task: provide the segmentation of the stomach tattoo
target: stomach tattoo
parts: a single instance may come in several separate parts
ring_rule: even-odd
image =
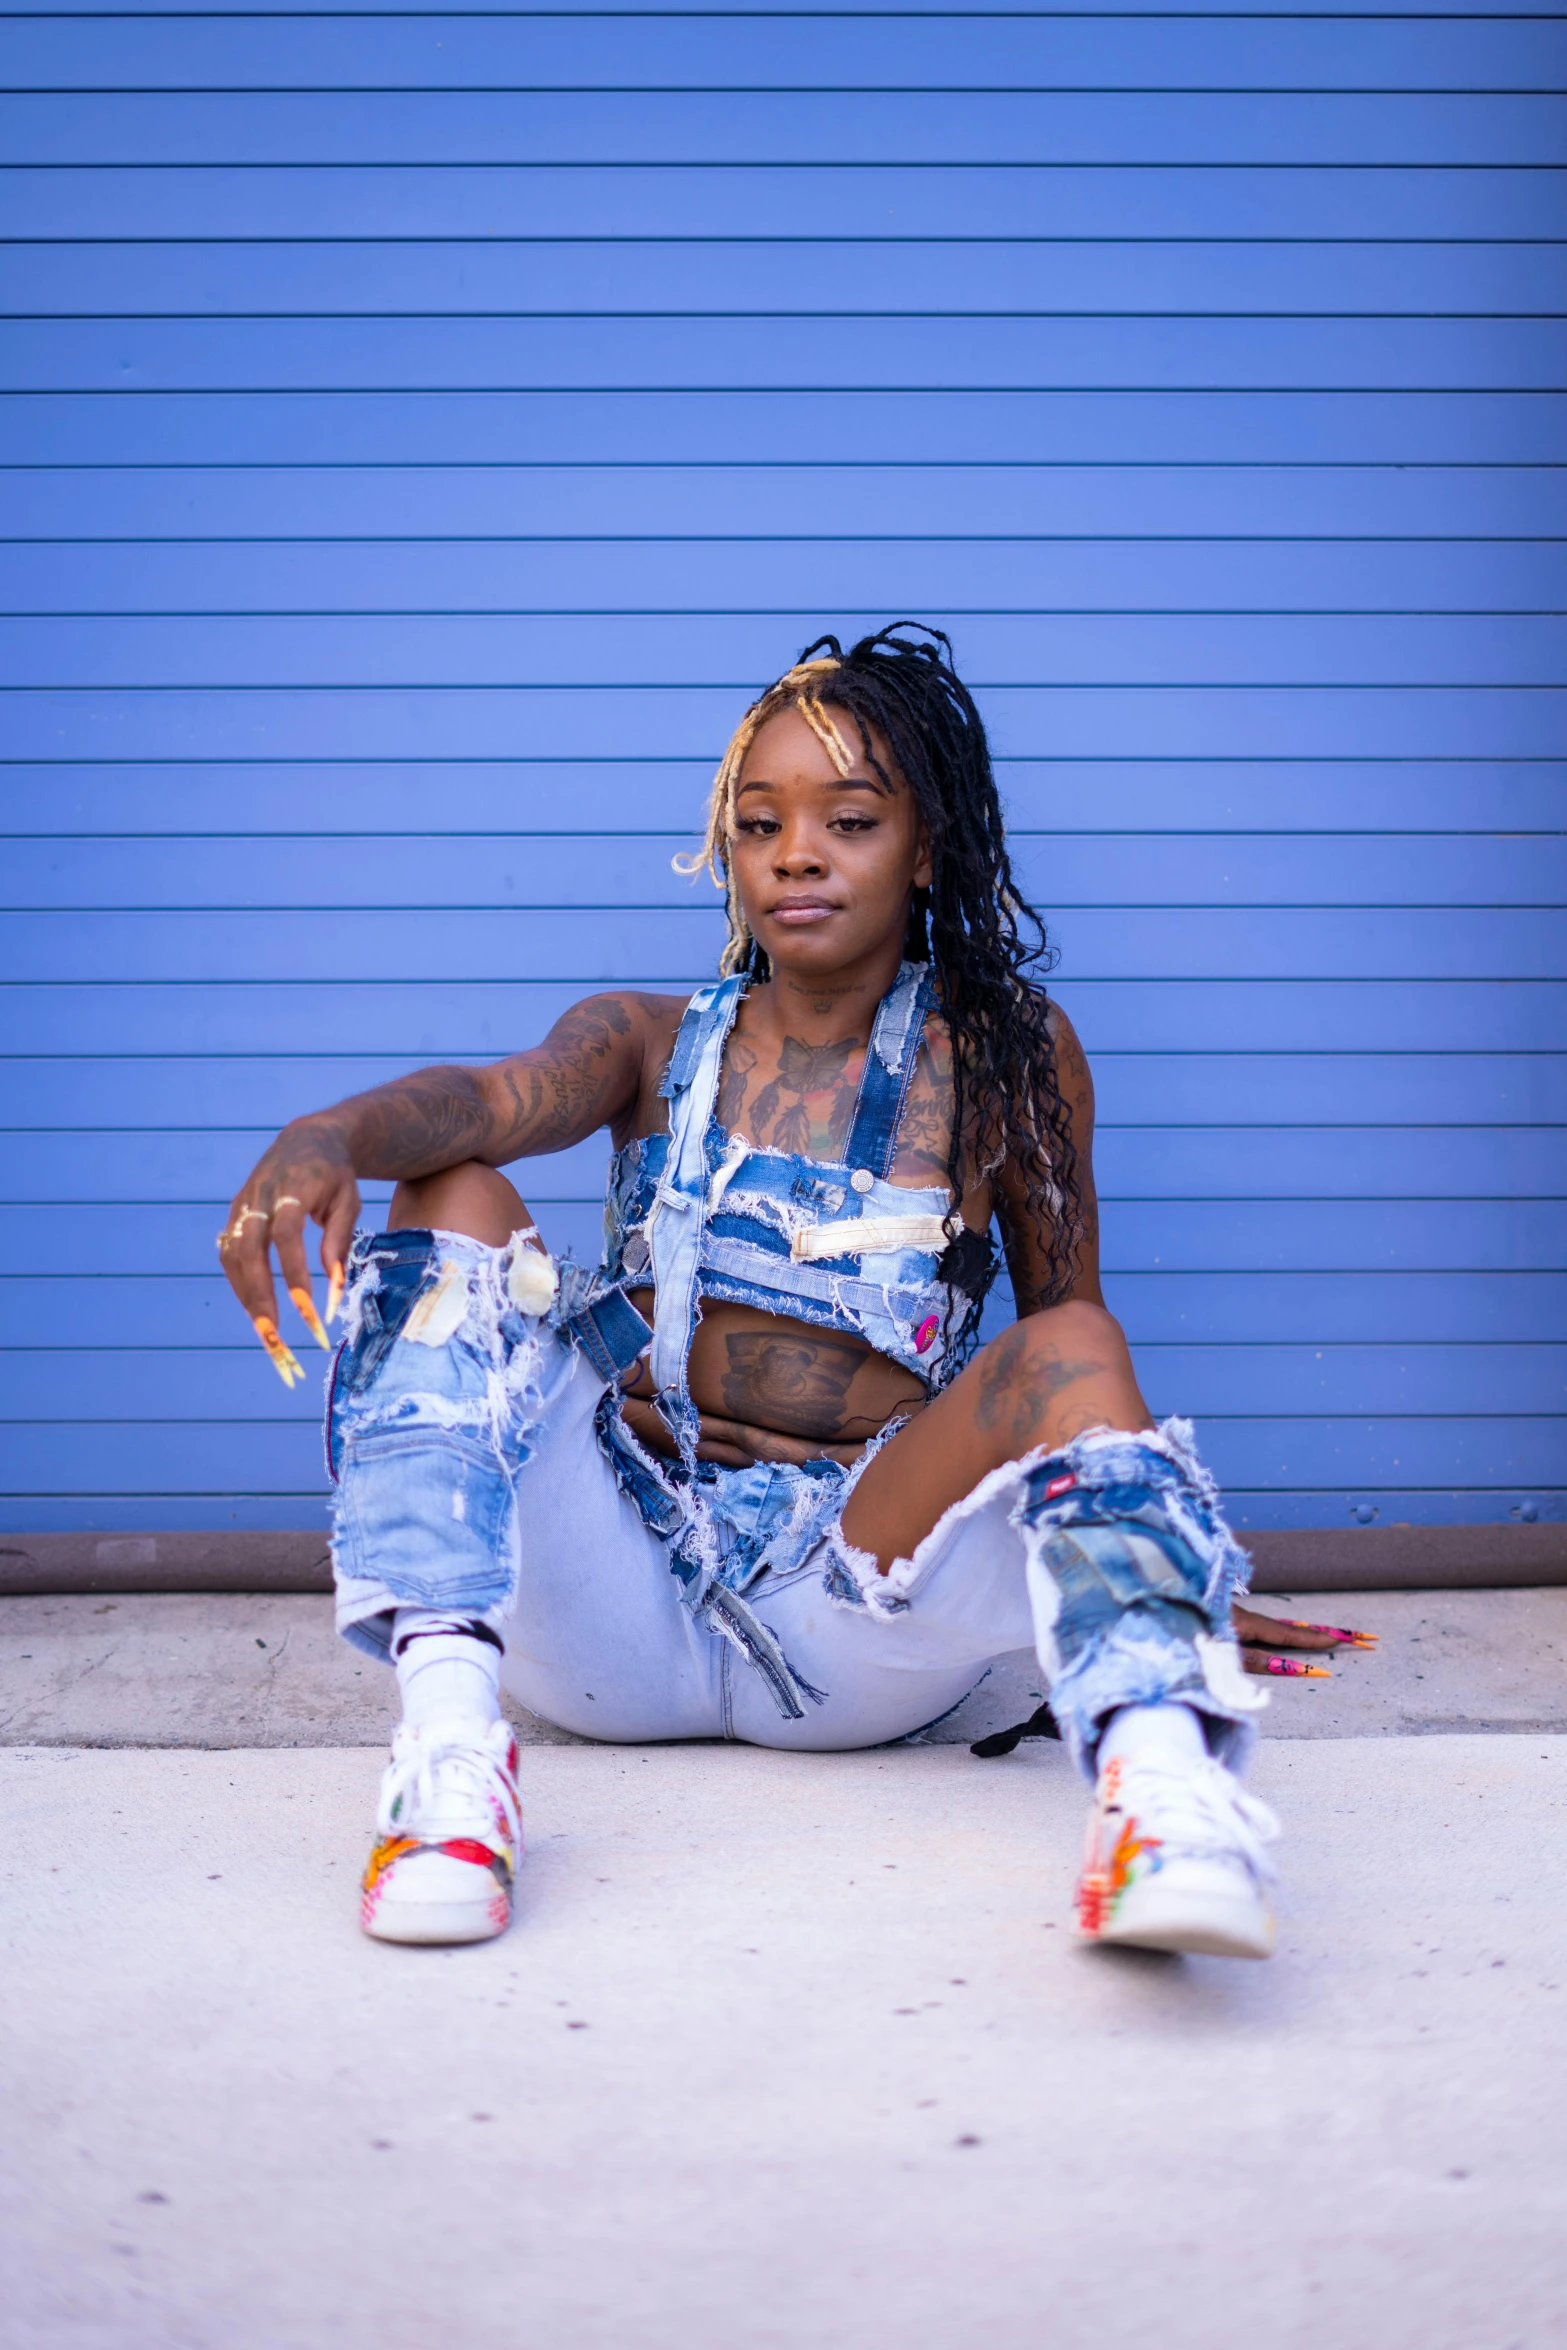
[[[704,1419],[730,1432],[747,1431],[784,1440],[783,1454],[763,1445],[751,1448],[752,1457],[799,1457],[811,1444],[851,1451],[924,1400],[925,1389],[913,1374],[848,1333],[827,1333],[814,1326],[749,1308],[709,1300],[695,1332],[688,1367],[690,1393]],[[626,1390],[628,1397],[652,1399],[651,1382],[645,1360]],[[651,1320],[652,1292],[633,1292],[633,1302]],[[645,1415],[637,1414],[634,1423],[641,1433]]]

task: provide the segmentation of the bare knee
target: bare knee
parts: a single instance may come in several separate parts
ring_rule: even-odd
[[[1152,1424],[1119,1323],[1101,1304],[1073,1300],[1026,1317],[985,1348],[964,1378],[971,1381],[975,1428],[1000,1458],[1014,1457],[1041,1444],[1060,1445],[1093,1426],[1140,1428]]]
[[[427,1177],[406,1179],[396,1186],[387,1219],[387,1229],[430,1228],[460,1233],[493,1246],[503,1246],[514,1232],[525,1228],[533,1221],[523,1200],[511,1182],[495,1168],[470,1160]]]
[[[1031,1315],[1014,1326],[1013,1335],[1022,1359],[1060,1355],[1063,1351],[1102,1362],[1107,1368],[1125,1363],[1129,1357],[1122,1327],[1104,1305],[1084,1300],[1069,1300]]]

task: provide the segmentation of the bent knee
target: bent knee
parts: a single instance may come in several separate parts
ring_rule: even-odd
[[[396,1186],[388,1216],[387,1229],[421,1227],[456,1232],[494,1246],[504,1246],[514,1232],[531,1224],[531,1217],[518,1191],[502,1173],[481,1162],[470,1160],[425,1177],[405,1179]]]
[[[1065,1346],[1076,1353],[1094,1352],[1107,1361],[1125,1356],[1126,1342],[1120,1324],[1104,1305],[1084,1300],[1069,1300],[1029,1316],[1014,1327],[1025,1345],[1032,1351],[1057,1355]]]

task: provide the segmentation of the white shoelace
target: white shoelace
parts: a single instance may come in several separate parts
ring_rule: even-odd
[[[1267,1848],[1280,1834],[1279,1821],[1268,1806],[1245,1791],[1228,1771],[1210,1758],[1193,1767],[1171,1768],[1152,1762],[1122,1763],[1116,1804],[1158,1839],[1167,1856],[1240,1860],[1260,1883],[1271,1884],[1277,1873]]]
[[[377,1822],[378,1834],[422,1835],[438,1825],[442,1839],[462,1832],[460,1813],[472,1813],[472,1829],[486,1840],[495,1833],[494,1806],[500,1809],[514,1850],[521,1845],[520,1801],[502,1760],[472,1723],[426,1725],[415,1732],[404,1725],[394,1739],[392,1760],[382,1782]]]

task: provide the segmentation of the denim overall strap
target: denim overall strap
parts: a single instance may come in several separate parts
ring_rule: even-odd
[[[741,975],[698,989],[685,1012],[661,1093],[671,1104],[668,1158],[645,1226],[657,1301],[650,1366],[659,1408],[689,1468],[695,1461],[699,1419],[687,1385],[687,1363],[695,1322],[698,1276],[708,1186],[707,1137],[716,1102],[726,1039],[747,984]]]
[[[887,1178],[895,1152],[896,1141],[926,1016],[935,997],[931,966],[905,962],[876,1014],[844,1160],[852,1171],[866,1170],[878,1180]]]

